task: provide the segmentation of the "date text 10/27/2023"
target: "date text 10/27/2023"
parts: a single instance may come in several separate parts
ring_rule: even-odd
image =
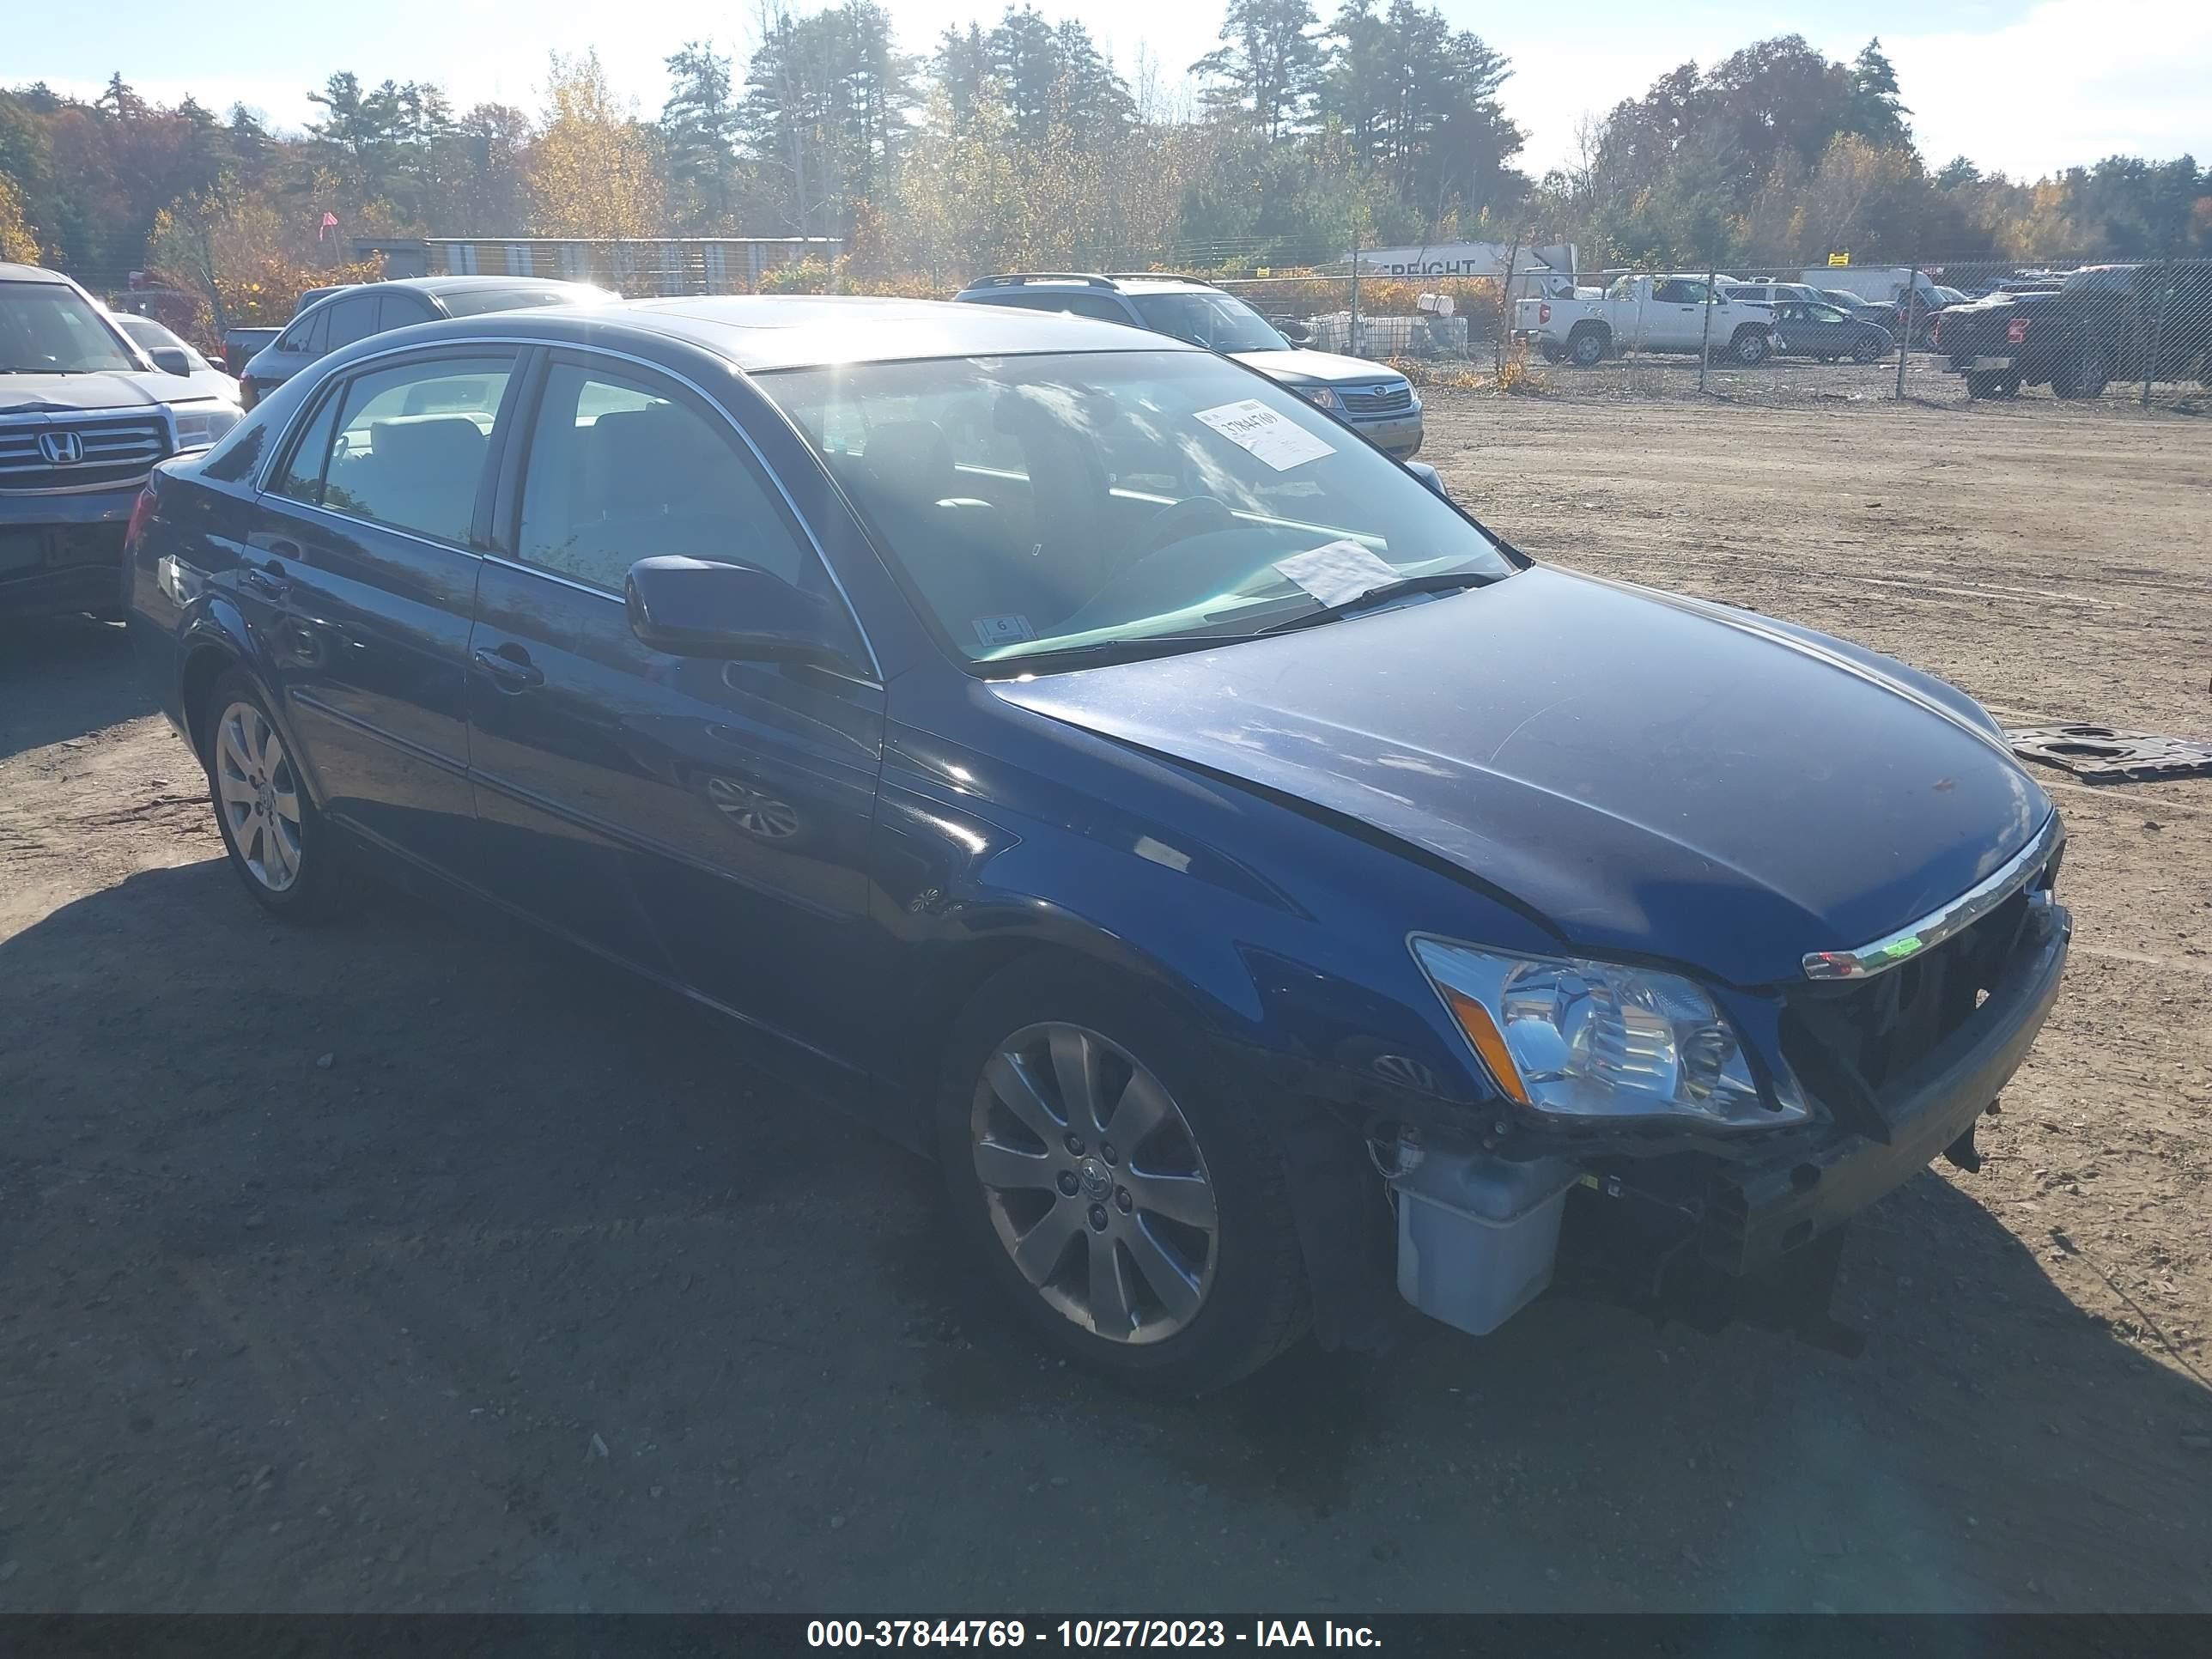
[[[1013,1649],[1031,1645],[1074,1650],[1197,1648],[1331,1648],[1374,1650],[1382,1643],[1370,1626],[1304,1620],[1206,1620],[1102,1619],[1030,1622],[1020,1620],[818,1620],[808,1621],[806,1638],[809,1648],[970,1647]]]

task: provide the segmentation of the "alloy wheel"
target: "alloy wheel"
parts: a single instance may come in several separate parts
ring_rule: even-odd
[[[287,892],[299,878],[303,857],[299,782],[276,732],[259,708],[241,700],[227,705],[219,719],[215,742],[215,781],[218,805],[240,862],[258,884],[271,893]]]
[[[732,780],[715,776],[707,781],[707,793],[713,804],[740,830],[762,840],[778,841],[788,839],[797,832],[800,825],[797,811],[787,803]]]
[[[1163,1082],[1128,1052],[1095,1031],[1053,1021],[1024,1027],[994,1048],[977,1084],[969,1118],[971,1153],[994,1231],[1021,1274],[1050,1307],[1079,1328],[1116,1343],[1159,1342],[1186,1328],[1202,1308],[1212,1287],[1218,1251],[1218,1218],[1213,1184],[1187,1120]]]

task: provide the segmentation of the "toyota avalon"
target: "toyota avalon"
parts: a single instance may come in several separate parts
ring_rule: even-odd
[[[288,920],[331,915],[379,863],[422,869],[713,1007],[810,1062],[836,1098],[936,1160],[974,1259],[1048,1344],[1106,1372],[1176,1390],[1220,1386],[1311,1332],[1331,1345],[1378,1342],[1401,1300],[1471,1333],[1492,1331],[1575,1262],[1822,1315],[1845,1221],[1939,1154],[1972,1168],[1975,1123],[2021,1063],[2057,994],[2070,925],[2054,896],[2063,828],[1983,709],[1944,683],[1848,643],[1733,609],[1546,567],[1268,377],[1196,347],[1085,319],[1000,307],[849,299],[686,299],[452,319],[362,339],[287,381],[208,454],[163,465],[136,506],[128,538],[133,636],[151,684],[202,765],[228,855],[251,899]]]

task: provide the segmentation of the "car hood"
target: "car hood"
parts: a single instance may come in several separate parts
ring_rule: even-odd
[[[171,386],[182,386],[182,380],[155,371],[143,374],[112,371],[82,374],[0,374],[0,416],[30,414],[64,415],[95,411],[159,407],[166,399],[153,390],[156,383],[166,380]]]
[[[1230,354],[1237,360],[1281,382],[1297,384],[1352,385],[1366,383],[1402,383],[1406,376],[1382,365],[1341,355],[1300,349]]]
[[[993,684],[1006,702],[1363,823],[1458,867],[1547,920],[1568,947],[1594,954],[1664,957],[1741,986],[1797,978],[1807,951],[1856,948],[1917,921],[1973,885],[2026,846],[2052,810],[2047,797],[1970,713],[1850,646],[1727,609],[1539,567],[1479,590],[1212,651]]]

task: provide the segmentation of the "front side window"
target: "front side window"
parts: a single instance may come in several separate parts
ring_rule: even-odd
[[[1013,666],[1048,653],[1099,648],[1139,654],[1195,638],[1237,638],[1327,609],[1362,581],[1378,587],[1401,577],[1462,573],[1489,580],[1516,568],[1478,529],[1380,453],[1273,383],[1213,357],[1183,352],[1126,351],[865,364],[761,374],[756,381],[805,434],[944,637],[969,662]]]
[[[143,368],[131,350],[80,293],[59,283],[0,282],[0,374],[85,374],[108,371],[137,372]]]
[[[643,558],[674,555],[750,564],[799,586],[812,586],[813,556],[781,508],[757,465],[720,424],[669,388],[607,369],[556,362],[548,376],[532,430],[517,537],[517,555],[526,562],[619,594],[630,565]]]
[[[326,349],[334,350],[367,337],[377,331],[378,295],[364,294],[334,301],[330,307]]]
[[[345,386],[323,470],[321,504],[335,512],[460,545],[467,545],[493,428],[514,365],[511,357],[494,356],[422,361],[358,375]],[[315,463],[305,442],[291,465],[302,471]]]
[[[1252,307],[1223,292],[1199,292],[1137,295],[1130,301],[1147,328],[1220,352],[1285,350],[1291,349],[1284,337]]]
[[[394,291],[380,295],[376,326],[378,332],[388,331],[415,324],[432,320],[435,314],[423,300],[410,293]]]

